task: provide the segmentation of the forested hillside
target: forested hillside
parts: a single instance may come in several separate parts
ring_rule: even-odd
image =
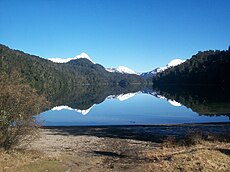
[[[220,86],[230,85],[230,51],[209,50],[209,51],[200,52],[192,57],[192,58],[177,66],[173,67],[172,67],[164,71],[159,73],[154,77],[153,78],[153,83],[156,85],[165,85],[169,84],[186,85],[222,85]]]
[[[122,86],[134,83],[142,83],[145,81],[137,75],[122,74],[116,73],[111,73],[105,70],[104,67],[98,64],[94,64],[86,59],[81,59],[73,60],[67,63],[59,64],[61,63],[55,63],[45,59],[16,50],[13,50],[6,46],[0,44],[0,66],[1,72],[3,71],[9,73],[15,70],[19,72],[25,79],[27,83],[28,83],[40,93],[44,93],[49,95],[53,95],[60,92],[77,86],[78,85],[84,85],[107,84],[113,84]]]

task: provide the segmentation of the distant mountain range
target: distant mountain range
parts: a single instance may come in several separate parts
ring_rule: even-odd
[[[158,73],[163,71],[171,67],[177,66],[178,65],[184,62],[185,62],[185,60],[177,59],[173,59],[175,60],[171,60],[165,67],[159,67],[151,71],[143,73],[138,73],[131,69],[127,67],[123,66],[119,66],[115,68],[104,68],[109,72],[125,74],[132,74],[139,75],[144,78],[147,78],[152,77]],[[76,56],[72,58],[48,58],[48,60],[49,60],[56,63],[67,63],[71,61],[72,60],[82,59],[86,59],[90,61],[94,64],[96,63],[84,52],[80,53],[82,54]]]
[[[25,80],[29,84],[34,88],[40,93],[44,93],[48,95],[54,95],[67,89],[70,89],[74,87],[79,87],[79,86],[100,84],[105,85],[115,85],[126,86],[133,83],[138,84],[144,84],[145,80],[138,75],[116,72],[108,72],[103,66],[99,64],[95,64],[86,53],[82,53],[79,55],[73,58],[62,59],[58,58],[50,58],[49,60],[36,56],[28,54],[18,50],[14,50],[4,45],[0,44],[0,72],[4,72],[8,73],[13,71],[17,71]]]
[[[48,60],[49,60],[56,63],[66,63],[72,61],[70,60],[82,59],[86,59],[90,61],[95,64],[95,62],[93,62],[91,58],[85,53],[84,52],[82,53],[81,54],[76,56],[73,58],[48,58]],[[134,74],[138,75],[135,71],[127,67],[123,66],[119,66],[116,68],[104,68],[109,72],[119,73],[126,74]]]
[[[157,68],[151,71],[139,74],[133,70],[123,66],[120,66],[116,68],[106,68],[99,64],[94,63],[86,53],[82,53],[72,58],[63,59],[59,58],[49,58],[48,60],[40,57],[28,54],[18,50],[14,50],[4,45],[0,44],[0,64],[1,72],[8,72],[15,71],[19,72],[26,81],[28,83],[39,92],[50,95],[54,95],[61,91],[79,86],[100,84],[105,85],[118,85],[124,87],[133,84],[152,84],[156,85],[175,84],[191,84],[189,85],[198,84],[230,85],[230,51],[209,50],[209,51],[200,52],[192,57],[193,58],[187,60],[175,59],[169,62],[166,66]]]

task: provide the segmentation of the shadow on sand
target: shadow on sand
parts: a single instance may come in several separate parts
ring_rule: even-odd
[[[179,139],[184,137],[189,131],[199,131],[206,135],[210,133],[215,134],[222,134],[230,132],[230,123],[206,123],[204,124],[192,124],[170,125],[163,125],[141,126],[66,126],[60,127],[62,126],[43,127],[46,129],[49,129],[55,132],[55,134],[62,135],[66,135],[79,136],[83,135],[86,136],[107,137],[111,138],[130,139],[138,140],[143,141],[162,142],[165,138],[170,137],[174,137]]]

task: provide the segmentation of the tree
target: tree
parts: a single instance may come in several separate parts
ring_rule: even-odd
[[[47,104],[46,100],[43,96],[39,96],[34,89],[33,89],[28,85],[22,82],[24,81],[17,72],[11,72],[10,74],[0,73],[0,132],[0,147],[6,149],[10,149],[22,143],[26,143],[34,137],[37,130],[37,125],[35,120],[33,116],[40,113],[44,109]]]

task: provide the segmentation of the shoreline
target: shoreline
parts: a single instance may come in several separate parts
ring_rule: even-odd
[[[92,136],[102,138],[108,137],[109,138],[130,139],[142,141],[148,141],[153,142],[160,143],[169,137],[173,137],[176,139],[180,139],[184,137],[191,132],[200,132],[203,136],[207,136],[211,134],[216,135],[228,134],[230,130],[230,121],[225,123],[201,123],[191,124],[155,125],[123,125],[119,126],[115,125],[114,126],[110,125],[100,126],[52,126],[40,127],[43,129],[55,132],[56,134],[74,136]]]
[[[72,172],[102,172],[115,172],[122,171],[126,172],[153,171],[159,172],[164,171],[228,171],[230,168],[230,140],[221,141],[215,138],[210,140],[202,137],[203,134],[221,134],[226,133],[229,137],[230,123],[205,124],[160,125],[136,126],[77,126],[62,126],[44,127],[40,128],[40,137],[32,142],[31,145],[26,148],[24,152],[16,151],[9,154],[0,151],[0,165],[4,172],[30,172],[32,169],[39,172],[50,171],[61,172],[65,171]],[[181,145],[174,138],[178,138],[179,141],[189,141],[187,145]],[[202,130],[202,133],[193,133],[194,135],[185,136],[190,131],[199,131]]]
[[[41,126],[41,128],[53,128],[64,127],[62,128],[68,127],[72,128],[73,127],[92,127],[90,128],[99,127],[118,127],[116,128],[123,127],[163,127],[167,126],[171,127],[188,126],[208,126],[206,125],[210,126],[215,125],[215,126],[220,125],[230,125],[230,122],[209,122],[205,123],[190,123],[174,124],[145,124],[147,125],[143,124],[139,124],[135,125],[136,124],[130,125],[59,125],[55,126],[57,125],[47,126]]]

